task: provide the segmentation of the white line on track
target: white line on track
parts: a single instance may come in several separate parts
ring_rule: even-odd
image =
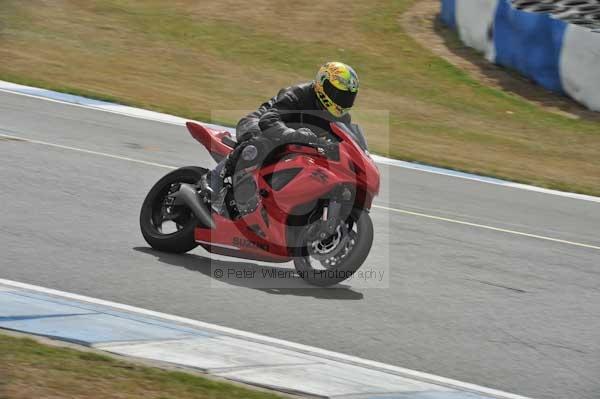
[[[34,87],[26,86],[0,80],[0,92],[6,93],[78,107],[156,122],[180,126],[184,126],[188,119],[171,115],[143,109],[83,97]],[[509,188],[517,189],[586,201],[600,203],[600,197],[549,189],[478,175],[410,162],[373,155],[374,160],[380,164],[423,172],[491,184]],[[231,128],[200,122],[215,128],[233,131]]]
[[[59,297],[90,303],[170,321],[184,324],[227,335],[307,354],[316,356],[374,370],[382,371],[401,376],[470,392],[487,395],[500,399],[530,399],[523,396],[508,393],[497,390],[455,380],[426,373],[391,365],[339,353],[275,338],[191,319],[95,298],[43,287],[0,278],[0,285],[37,292]]]
[[[123,116],[147,120],[162,123],[175,125],[179,126],[184,125],[185,119],[169,115],[171,118],[161,118],[159,113],[148,111],[139,114],[118,110],[124,108],[126,109],[131,107],[122,106],[117,104],[113,104],[97,100],[86,99],[82,97],[61,93],[48,91],[43,89],[37,89],[38,93],[34,94],[30,94],[17,91],[17,89],[12,89],[0,88],[1,92],[35,99],[82,108],[105,112]],[[69,100],[71,98],[81,98],[87,100],[90,104],[74,102]],[[56,93],[56,99],[42,94],[46,92],[51,93]],[[150,114],[157,114],[157,117],[150,116]],[[2,83],[0,80],[0,87]]]
[[[122,160],[137,163],[153,166],[164,168],[172,169],[176,169],[176,167],[158,163],[136,159],[112,154],[84,149],[75,147],[62,145],[39,140],[32,139],[16,136],[4,134],[0,133],[0,137],[13,140],[27,142],[56,148],[69,150],[84,153]]]
[[[432,215],[378,205],[373,205],[373,208],[390,211],[396,213],[419,217],[478,228],[505,233],[520,236],[548,241],[596,250],[600,250],[600,246],[589,244],[570,241],[539,235],[485,225]],[[17,136],[4,134],[0,133],[0,137],[3,138],[26,142],[62,149],[68,150],[115,159],[169,169],[176,169],[176,167],[169,165],[147,161],[101,152],[63,145]]]
[[[506,233],[516,235],[533,238],[554,242],[588,248],[600,250],[600,246],[598,246],[570,241],[533,234],[527,233],[480,224],[463,221],[437,216],[404,210],[378,205],[373,205],[373,207],[398,213],[420,217],[441,221],[484,229]]]

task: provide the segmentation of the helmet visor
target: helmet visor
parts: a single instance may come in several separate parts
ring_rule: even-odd
[[[323,87],[325,93],[335,104],[344,109],[348,109],[352,107],[355,101],[357,91],[353,92],[349,91],[341,90],[332,85],[329,80],[325,80]]]

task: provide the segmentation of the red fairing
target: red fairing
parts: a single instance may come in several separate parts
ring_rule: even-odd
[[[269,227],[265,222],[260,213],[260,207],[255,212],[235,221],[213,214],[214,221],[217,227],[215,230],[200,228],[195,229],[195,240],[211,252],[224,255],[270,262],[286,262],[290,260],[285,237],[286,229],[284,225],[274,220],[269,220]],[[265,237],[261,237],[249,227],[258,225],[262,231],[267,232]]]
[[[278,151],[274,161],[252,171],[260,196],[260,201],[256,210],[234,221],[213,213],[216,229],[196,228],[195,238],[204,248],[213,253],[270,262],[285,262],[290,260],[289,224],[292,216],[300,209],[309,209],[341,186],[353,187],[356,193],[354,206],[369,210],[373,199],[379,192],[380,181],[379,172],[373,160],[345,131],[332,124],[332,133],[339,138],[339,157],[328,157],[311,147],[299,145],[288,145]],[[186,125],[194,137],[204,144],[210,152],[222,155],[228,154],[232,149],[221,142],[223,132],[216,132],[203,126],[191,122]],[[274,184],[274,176],[283,175],[291,176],[287,182],[280,185]]]
[[[365,190],[366,194],[372,199],[379,194],[380,186],[380,173],[373,159],[363,151],[357,143],[345,132],[336,125],[331,123],[331,127],[334,134],[343,140],[340,146],[340,152],[346,153],[348,160],[353,162],[355,167],[357,178],[357,188]],[[370,208],[370,202],[369,207],[365,206],[366,210]]]
[[[204,145],[204,146],[213,156],[216,155],[221,158],[226,156],[231,152],[233,148],[223,143],[222,140],[224,136],[230,136],[229,132],[225,131],[217,131],[193,122],[187,122],[186,125],[191,135],[198,141]]]

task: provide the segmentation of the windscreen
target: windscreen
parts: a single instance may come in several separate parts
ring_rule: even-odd
[[[362,130],[359,125],[353,124],[348,125],[340,122],[335,122],[335,125],[348,134],[359,146],[363,151],[368,152],[368,148],[366,140]]]

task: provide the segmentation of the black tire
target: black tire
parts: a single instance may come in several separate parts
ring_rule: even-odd
[[[177,183],[185,183],[196,184],[207,171],[207,169],[192,166],[190,167],[185,167],[172,171],[159,180],[152,188],[147,195],[143,203],[140,214],[140,226],[142,234],[147,243],[153,248],[161,251],[173,253],[184,253],[193,249],[198,246],[194,237],[194,230],[198,222],[191,211],[183,206],[182,228],[174,233],[166,234],[162,233],[155,224],[153,217],[156,211],[159,201],[162,202],[172,184]]]
[[[374,235],[373,226],[369,213],[361,209],[354,209],[350,216],[357,229],[356,243],[348,255],[343,259],[341,264],[333,269],[322,270],[312,268],[310,261],[305,236],[308,229],[300,233],[293,249],[294,255],[294,265],[299,275],[310,284],[315,286],[326,287],[337,284],[351,277],[362,265],[366,259],[371,249]]]

